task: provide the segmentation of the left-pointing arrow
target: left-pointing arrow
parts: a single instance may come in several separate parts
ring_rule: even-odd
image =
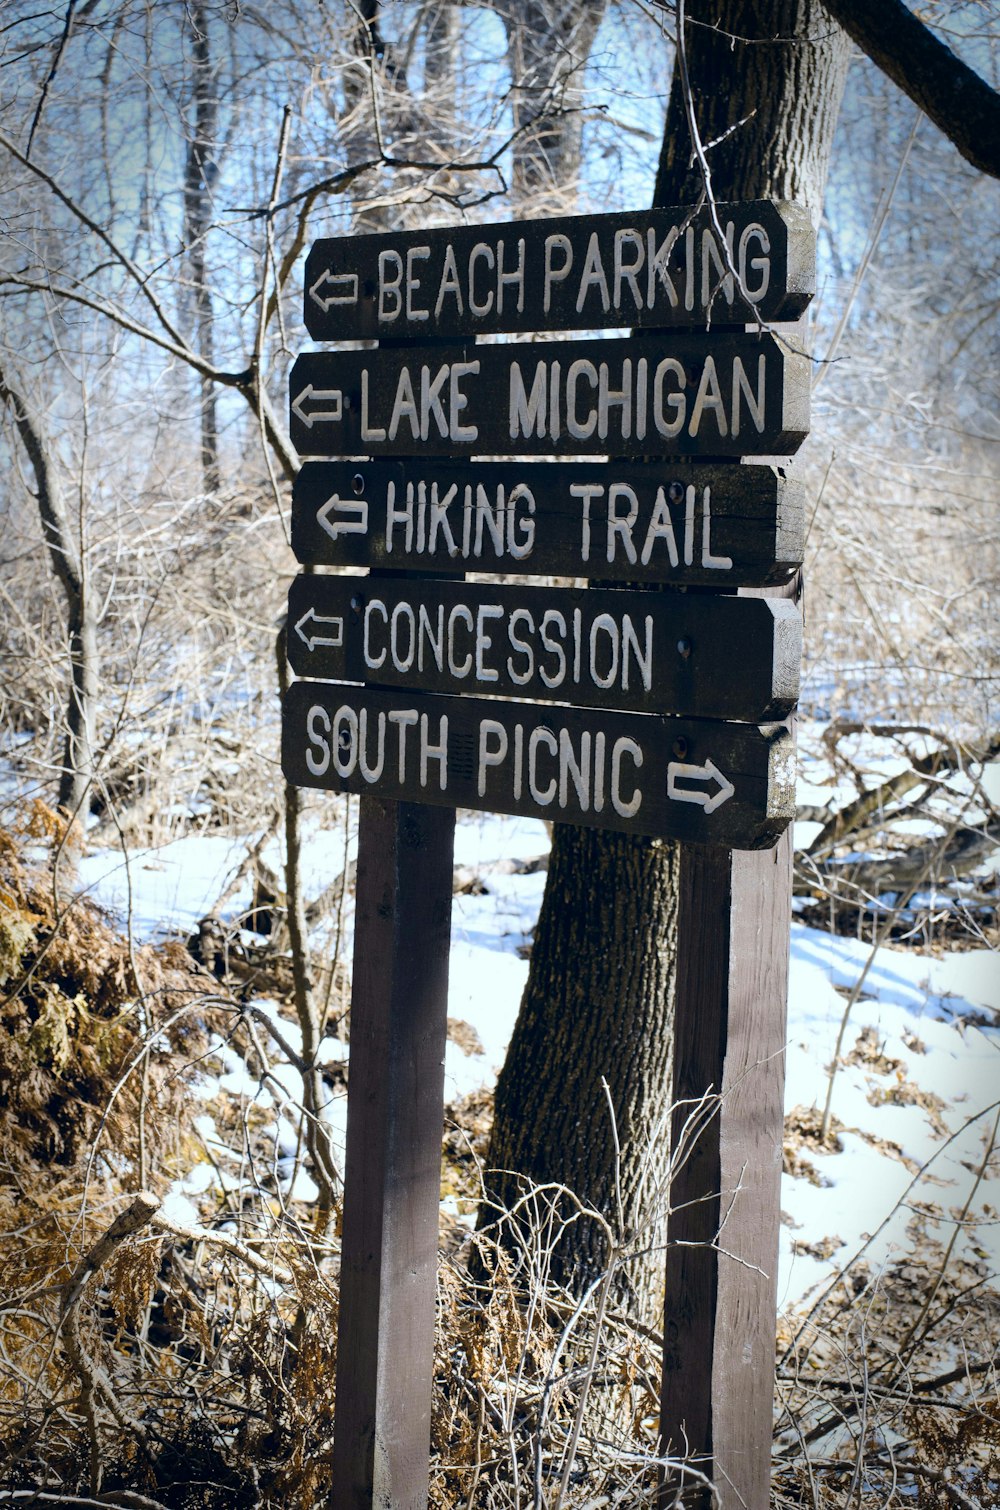
[[[671,761],[667,766],[667,797],[675,801],[693,803],[702,807],[706,814],[713,812],[734,795],[735,788],[709,757],[702,766]],[[713,794],[705,789],[682,787],[678,784],[681,780],[699,783],[715,781],[717,788]]]
[[[309,296],[324,313],[334,306],[356,304],[358,300],[359,284],[358,275],[352,273],[336,275],[324,268],[320,275],[308,289]]]
[[[316,518],[319,525],[335,541],[341,534],[367,534],[368,508],[366,499],[342,499],[335,493],[317,511]],[[340,517],[331,518],[331,513]]]
[[[291,400],[291,410],[310,430],[314,423],[341,421],[343,409],[343,397],[342,390],[316,389],[309,383],[305,388]]]
[[[343,645],[344,629],[344,621],[342,617],[325,617],[317,614],[311,606],[307,611],[295,624],[295,632],[305,644],[310,653],[320,647],[339,647]],[[313,625],[321,632],[311,633]]]

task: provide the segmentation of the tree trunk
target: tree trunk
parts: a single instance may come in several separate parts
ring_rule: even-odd
[[[66,602],[66,624],[72,683],[67,700],[65,743],[57,796],[57,806],[72,818],[83,810],[94,771],[94,719],[98,674],[97,626],[88,591],[82,552],[75,542],[57,470],[58,464],[46,437],[20,391],[12,387],[0,370],[0,403],[8,406],[34,473],[43,535],[53,568],[63,590]]]
[[[663,1126],[668,1112],[675,961],[676,902],[684,850],[674,845],[556,826],[548,878],[522,1006],[496,1093],[494,1125],[487,1160],[489,1198],[505,1206],[515,1201],[524,1176],[535,1182],[562,1182],[614,1222],[619,1190],[628,1231],[641,1234],[621,1298],[632,1302],[644,1323],[658,1325],[663,1284],[663,1251],[653,1251],[650,1203],[662,1190],[667,1168],[666,1137],[649,1146],[650,1130]],[[710,163],[712,193],[717,199],[792,198],[807,203],[817,220],[847,62],[846,41],[815,0],[697,0],[686,7],[684,38],[695,120]],[[654,199],[655,204],[695,203],[706,183],[692,143],[682,73],[678,66],[673,81]],[[593,1225],[570,1227],[557,1256],[556,1275],[580,1293],[607,1260]],[[617,1162],[603,1081],[608,1083],[621,1151]]]
[[[522,134],[514,149],[513,198],[518,205],[531,195],[558,196],[561,207],[570,207],[577,197],[582,153],[582,129],[583,73],[606,7],[606,0],[516,0],[502,11],[507,31],[514,125]]]
[[[211,186],[217,173],[214,142],[218,111],[217,85],[214,78],[209,47],[207,7],[197,2],[190,7],[190,15],[195,119],[187,154],[184,195],[186,248],[190,271],[199,354],[209,365],[214,363],[213,307],[206,256],[208,231],[211,223],[212,201]],[[212,378],[202,375],[199,380],[200,400],[201,460],[205,493],[217,493],[221,483],[219,452],[216,384]]]

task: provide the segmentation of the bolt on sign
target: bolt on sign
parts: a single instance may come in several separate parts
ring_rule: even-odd
[[[798,318],[813,292],[813,235],[808,215],[796,205],[749,204],[552,220],[322,240],[308,254],[305,323],[317,339],[389,341],[375,350],[304,353],[290,375],[291,440],[307,460],[293,490],[293,546],[303,565],[375,569],[371,580],[310,574],[294,583],[289,600],[289,662],[302,681],[286,702],[283,762],[290,779],[305,785],[519,813],[747,848],[773,843],[791,816],[788,742],[765,726],[788,715],[798,695],[801,619],[790,603],[734,597],[737,587],[786,583],[802,561],[802,497],[779,465],[735,463],[791,454],[808,432],[809,361],[764,323]],[[467,571],[596,580],[600,588],[447,582]],[[634,335],[545,340],[550,332],[623,329]],[[727,589],[729,596],[648,592],[651,585]]]

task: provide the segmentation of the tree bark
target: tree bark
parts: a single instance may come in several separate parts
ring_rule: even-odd
[[[189,10],[193,71],[194,123],[187,153],[184,194],[186,246],[192,284],[196,330],[200,353],[205,362],[214,366],[214,314],[206,254],[212,207],[211,185],[217,173],[214,142],[218,111],[218,100],[209,47],[207,8],[204,4],[194,3]],[[219,451],[216,383],[211,377],[199,376],[200,396],[201,461],[205,493],[217,493],[221,483]]]
[[[58,464],[47,439],[19,390],[14,388],[0,369],[0,403],[7,404],[34,473],[42,531],[54,572],[64,592],[71,681],[66,713],[66,732],[56,805],[72,817],[84,808],[94,768],[94,716],[98,676],[97,627],[89,596],[82,553],[74,539],[58,472]]]
[[[662,1189],[667,1167],[666,1137],[649,1147],[650,1130],[664,1124],[668,1113],[678,891],[683,852],[677,845],[555,827],[548,878],[522,1007],[497,1089],[487,1176],[490,1199],[508,1207],[517,1197],[522,1176],[536,1182],[561,1182],[613,1220],[619,1186],[628,1230],[641,1235],[622,1296],[648,1325],[658,1324],[663,1285],[663,1252],[652,1251],[649,1201]],[[818,218],[847,60],[846,40],[815,0],[698,0],[681,11],[694,121],[710,167],[712,193],[719,199],[788,198],[805,202]],[[654,198],[656,204],[695,203],[705,188],[705,176],[691,132],[684,77],[678,67],[673,82]],[[594,1229],[579,1223],[570,1229],[556,1258],[556,1274],[579,1294],[606,1262],[607,1254]],[[617,1164],[602,1078],[608,1081],[622,1155]]]
[[[561,207],[576,200],[582,152],[583,73],[606,7],[606,0],[512,0],[502,11],[507,32],[514,126],[523,133],[514,149],[513,197],[517,204],[535,195],[558,195]]]

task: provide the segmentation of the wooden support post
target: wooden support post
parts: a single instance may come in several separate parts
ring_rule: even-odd
[[[684,845],[681,858],[673,1093],[675,1107],[673,1134],[675,1148],[693,1100],[722,1088],[721,1102],[672,1185],[667,1240],[664,1365],[661,1410],[661,1450],[674,1456],[694,1456],[715,1485],[724,1510],[767,1510],[770,1478],[791,876],[791,829],[773,850],[750,853]],[[667,1475],[661,1503],[707,1510],[711,1496],[688,1475]]]
[[[336,1391],[332,1505],[341,1510],[426,1510],[427,1496],[443,1109],[443,1086],[455,811],[365,797],[361,801]]]

